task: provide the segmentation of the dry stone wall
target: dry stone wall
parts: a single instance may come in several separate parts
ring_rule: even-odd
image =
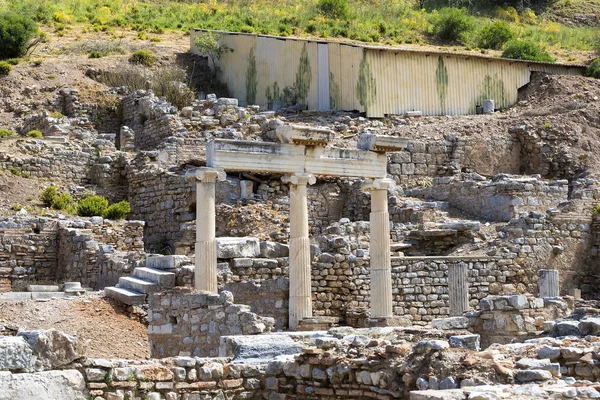
[[[219,354],[220,337],[230,335],[248,335],[269,332],[272,328],[275,321],[271,318],[265,318],[251,312],[248,305],[233,304],[233,295],[229,292],[223,291],[219,294],[211,294],[203,292],[194,292],[188,288],[179,288],[153,294],[149,298],[148,331],[150,342],[151,356],[157,358],[176,355],[199,356],[215,356]]]

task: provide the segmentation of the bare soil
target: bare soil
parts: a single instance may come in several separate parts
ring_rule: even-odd
[[[54,299],[43,301],[6,302],[0,303],[0,326],[6,326],[12,329],[18,327],[22,329],[49,329],[53,328],[75,336],[83,343],[85,355],[92,358],[119,359],[148,359],[150,355],[147,328],[143,323],[129,317],[126,309],[120,304],[109,299],[93,295],[88,295],[80,298]]]

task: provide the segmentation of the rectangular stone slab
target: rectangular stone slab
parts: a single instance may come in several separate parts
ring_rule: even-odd
[[[209,142],[207,146],[207,166],[214,168],[220,168],[230,171],[242,171],[265,172],[289,174],[298,173],[305,173],[317,175],[358,177],[363,178],[385,178],[387,171],[387,158],[385,154],[381,154],[353,149],[344,149],[332,147],[308,147],[300,145],[228,140],[217,139]]]

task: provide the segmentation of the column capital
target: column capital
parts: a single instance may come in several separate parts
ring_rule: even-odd
[[[296,185],[312,185],[316,183],[316,179],[313,174],[305,173],[297,173],[290,175],[285,175],[281,178],[284,183],[288,183]]]
[[[223,182],[226,178],[226,173],[222,170],[211,168],[205,167],[201,167],[186,173],[185,178],[187,181],[206,182],[215,182],[218,180]]]
[[[370,179],[365,181],[362,186],[362,191],[381,190],[386,190],[395,188],[395,183],[393,179],[385,178],[381,178],[379,179]]]

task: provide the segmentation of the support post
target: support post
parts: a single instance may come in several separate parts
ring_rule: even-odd
[[[449,303],[449,317],[462,316],[464,312],[468,310],[469,306],[468,264],[461,262],[457,264],[450,264],[448,268],[448,281]]]
[[[316,183],[316,178],[311,174],[300,173],[284,177],[283,181],[290,184],[290,228],[289,251],[289,324],[290,330],[296,330],[300,321],[305,318],[312,317],[312,306],[311,285],[312,281],[308,219],[307,185]]]
[[[558,270],[541,269],[539,272],[539,290],[541,298],[548,297],[559,297],[559,277]]]
[[[371,192],[370,235],[370,267],[371,317],[375,318],[390,317],[393,315],[392,301],[392,287],[390,241],[390,222],[388,208],[388,190],[394,186],[394,181],[390,179],[377,179],[366,183],[364,189]]]
[[[225,172],[210,168],[199,168],[196,170],[185,175],[187,180],[196,182],[196,230],[195,253],[195,275],[194,286],[196,290],[204,291],[212,293],[218,293],[217,278],[217,253],[215,235],[215,188],[217,180],[223,181],[226,177]]]

